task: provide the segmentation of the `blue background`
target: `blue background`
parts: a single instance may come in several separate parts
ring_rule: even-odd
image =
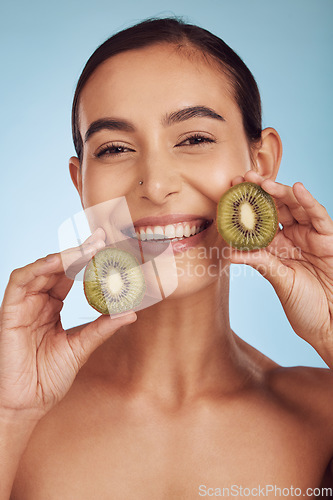
[[[68,159],[74,154],[70,125],[71,103],[77,80],[88,57],[110,35],[147,17],[173,15],[183,16],[188,22],[198,24],[224,39],[244,60],[257,79],[263,102],[263,126],[274,126],[280,134],[285,148],[278,180],[289,185],[301,180],[332,215],[333,97],[333,2],[329,0],[204,0],[148,0],[144,1],[60,0],[53,2],[20,0],[2,5],[0,13],[0,29],[2,58],[0,95],[1,99],[1,254],[0,293],[1,298],[11,271],[47,254],[58,251],[58,227],[67,218],[81,209],[80,200],[69,176]],[[326,366],[314,350],[292,331],[273,288],[255,271],[245,266],[235,266],[231,286],[231,324],[240,336],[282,365]],[[96,317],[84,299],[81,283],[75,283],[65,303],[62,316],[65,329],[86,322]]]

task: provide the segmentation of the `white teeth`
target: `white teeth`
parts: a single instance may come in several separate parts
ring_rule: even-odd
[[[170,224],[163,226],[149,226],[136,229],[136,238],[142,241],[151,240],[164,240],[177,241],[180,239],[187,238],[197,234],[207,226],[203,227],[202,224],[198,226],[183,222],[184,223]]]
[[[154,239],[164,239],[164,232],[162,227],[160,226],[155,226],[154,229]]]
[[[191,229],[189,225],[190,224],[186,224],[184,230],[184,235],[185,237],[189,237],[191,234]]]
[[[154,235],[154,234],[151,228],[148,227],[146,230],[146,239],[148,240],[152,240]]]
[[[165,237],[168,238],[172,239],[175,238],[176,235],[175,228],[173,225],[168,225],[165,227],[164,234],[165,232]]]
[[[177,226],[175,230],[175,235],[177,238],[185,236],[184,235],[184,228],[182,224],[177,224]]]

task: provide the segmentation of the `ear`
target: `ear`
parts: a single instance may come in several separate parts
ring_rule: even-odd
[[[74,185],[78,192],[81,199],[82,189],[82,179],[80,163],[78,158],[73,156],[69,160],[69,165],[70,175]]]
[[[254,168],[262,177],[274,180],[276,179],[282,156],[282,143],[279,135],[274,128],[267,128],[262,131],[261,138],[261,144],[254,154]]]

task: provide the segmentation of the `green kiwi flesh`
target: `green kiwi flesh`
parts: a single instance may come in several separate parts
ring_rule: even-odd
[[[84,291],[88,302],[91,306],[104,315],[121,313],[139,306],[145,293],[146,287],[144,275],[140,266],[136,258],[128,252],[112,247],[106,247],[98,252],[90,261],[86,267],[84,275]]]
[[[278,216],[276,206],[272,197],[257,184],[249,182],[243,182],[232,187],[223,194],[218,204],[217,213],[217,227],[219,232],[225,241],[233,247],[242,250],[252,250],[267,247],[273,239],[276,233],[278,225]]]

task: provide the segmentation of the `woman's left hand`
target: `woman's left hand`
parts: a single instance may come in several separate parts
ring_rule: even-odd
[[[267,248],[248,252],[242,252],[232,249],[231,254],[231,262],[248,264],[259,271],[273,286],[279,298],[290,323],[295,332],[314,347],[329,367],[333,368],[333,222],[326,210],[305,188],[302,183],[298,182],[291,187],[264,178],[251,170],[242,177],[235,178],[232,183],[234,185],[245,181],[254,182],[259,185],[274,198],[279,212],[279,222],[281,226],[271,244]]]

